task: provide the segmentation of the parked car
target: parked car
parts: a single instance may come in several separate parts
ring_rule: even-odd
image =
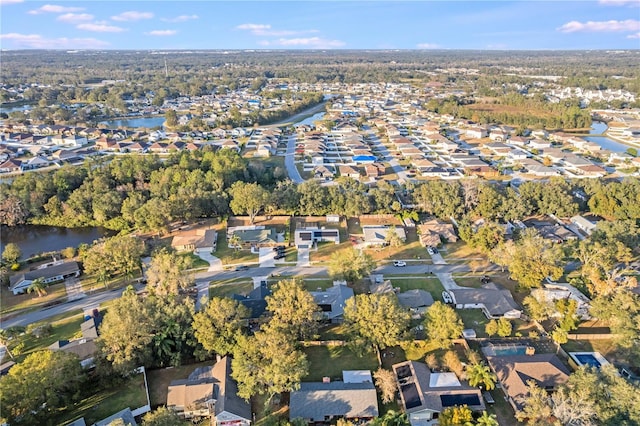
[[[286,249],[286,247],[284,246],[275,246],[277,247],[273,247],[273,251],[278,252],[287,250]]]
[[[430,255],[432,255],[436,254],[436,253],[433,247],[429,246],[428,248],[427,246],[427,250]]]
[[[284,254],[276,254],[278,255],[274,256],[274,259],[277,260],[282,259],[286,257]]]
[[[248,269],[248,266],[246,265],[239,265],[234,268],[234,271],[243,271]]]
[[[445,304],[446,303],[453,303],[453,300],[450,294],[446,291],[446,290],[442,292],[442,298]]]
[[[397,261],[393,261],[395,262],[393,263],[395,267],[404,267],[406,266],[406,262],[405,261],[401,261],[395,260]]]

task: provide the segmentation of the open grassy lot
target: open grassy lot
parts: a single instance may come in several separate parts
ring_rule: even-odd
[[[377,261],[389,259],[389,260],[400,259],[424,259],[430,262],[430,258],[425,248],[417,241],[409,242],[410,241],[397,247],[388,246],[383,248],[375,248],[367,249],[366,252],[372,256]]]
[[[481,252],[477,250],[472,248],[463,241],[460,240],[454,243],[448,243],[443,247],[439,250],[443,257],[448,260],[460,259],[479,258],[487,258]]]
[[[147,404],[147,397],[143,374],[137,374],[124,384],[115,388],[99,392],[83,399],[63,412],[60,417],[60,424],[68,424],[78,418],[84,417],[86,424],[92,424],[128,407],[132,410],[143,406]]]
[[[229,297],[233,294],[248,294],[253,288],[253,282],[244,278],[238,279],[220,281],[211,281],[209,289],[209,297]]]
[[[206,361],[204,362],[176,367],[172,367],[161,369],[148,370],[147,375],[150,397],[150,404],[152,408],[157,406],[166,405],[167,401],[167,397],[168,387],[171,382],[175,380],[186,379],[196,368],[213,365],[214,361]]]
[[[314,263],[321,262],[326,262],[330,261],[332,254],[338,251],[351,248],[353,246],[351,241],[347,240],[337,245],[331,242],[323,242],[317,244],[317,250],[311,249],[310,252],[310,261]]]
[[[441,294],[444,288],[438,278],[428,274],[427,276],[418,278],[411,278],[407,277],[403,278],[397,278],[391,277],[387,278],[392,282],[393,287],[398,287],[402,293],[403,292],[414,289],[421,289],[430,292],[434,300],[442,300]]]
[[[341,379],[343,370],[375,370],[379,367],[375,354],[371,352],[366,353],[363,357],[359,357],[345,346],[314,346],[302,349],[307,355],[309,363],[309,375],[303,379],[306,381],[313,382],[322,381],[322,377],[331,377],[332,380]]]
[[[16,342],[12,342],[10,346],[17,362],[21,361],[29,354],[36,351],[45,349],[50,345],[59,340],[66,340],[81,336],[80,326],[84,319],[81,309],[72,312],[61,314],[44,321],[33,324],[34,328],[40,326],[51,324],[52,328],[50,334],[39,338],[32,334],[26,333],[22,336],[18,337]]]
[[[0,297],[0,315],[4,316],[17,313],[18,312],[23,313],[41,308],[46,304],[55,301],[62,301],[66,300],[66,292],[64,283],[59,283],[47,287],[47,294],[39,298],[36,293],[15,295],[10,291],[7,286],[0,286],[1,290]]]

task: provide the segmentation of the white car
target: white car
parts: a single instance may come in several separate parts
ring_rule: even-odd
[[[453,303],[453,300],[451,296],[447,291],[443,291],[442,294],[442,298],[445,304],[446,303]]]
[[[430,255],[434,255],[436,253],[432,247],[430,246],[426,248],[428,249],[427,250]]]
[[[395,262],[394,260],[394,266],[397,267],[404,267],[406,266],[406,262],[404,261],[400,261],[396,260]]]

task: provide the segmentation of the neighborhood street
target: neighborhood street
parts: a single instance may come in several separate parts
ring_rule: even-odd
[[[288,137],[286,154],[285,157],[285,166],[289,177],[295,184],[299,184],[304,182],[304,181],[295,165],[295,148],[297,139],[295,135],[289,135]]]
[[[327,267],[317,267],[286,266],[277,268],[265,267],[250,268],[243,271],[223,271],[213,272],[207,271],[199,272],[194,275],[195,284],[198,289],[198,300],[197,305],[199,308],[201,297],[208,295],[209,282],[216,280],[226,280],[238,278],[251,278],[255,276],[287,277],[298,276],[320,278],[329,276]],[[113,299],[120,297],[124,289],[117,289],[103,292],[80,299],[14,317],[1,322],[0,327],[5,329],[16,325],[23,326],[49,318],[57,315],[92,306],[96,306]],[[379,266],[372,273],[392,276],[396,274],[409,275],[423,275],[432,273],[436,275],[464,272],[470,272],[470,267],[465,263],[440,265],[425,264],[409,260],[406,267],[396,267],[391,263]],[[497,265],[491,265],[490,270],[498,270]],[[141,285],[136,287],[139,290],[145,288]]]

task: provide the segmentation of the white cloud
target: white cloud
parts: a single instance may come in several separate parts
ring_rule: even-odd
[[[248,30],[253,32],[254,31],[267,30],[271,29],[271,25],[267,24],[260,24],[246,23],[236,26],[235,28],[239,30]]]
[[[85,9],[81,7],[69,7],[65,6],[57,5],[46,4],[37,9],[32,10],[27,13],[31,14],[54,13],[66,13],[77,12]]]
[[[123,28],[111,25],[101,22],[95,22],[93,23],[83,23],[76,26],[77,29],[96,32],[106,32],[115,33],[127,31]]]
[[[325,48],[336,48],[344,46],[345,42],[338,40],[331,40],[325,39],[318,37],[310,37],[308,38],[291,38],[287,39],[283,38],[278,39],[278,41],[273,43],[282,46],[300,46],[304,47],[320,49]]]
[[[417,46],[418,49],[438,49],[440,46],[438,44],[432,43],[421,43],[417,44]]]
[[[634,6],[640,6],[640,1],[638,0],[599,0],[599,3],[604,5],[619,6],[629,5]]]
[[[168,36],[175,35],[177,32],[177,30],[154,30],[152,31],[144,33],[147,35],[156,36]]]
[[[82,13],[83,14],[69,13],[65,13],[67,14],[59,15],[57,18],[58,21],[70,23],[74,24],[93,20],[94,16],[90,14]]]
[[[20,3],[24,2],[24,0],[0,0],[0,5],[4,5]]]
[[[190,20],[194,20],[199,19],[199,16],[194,14],[195,15],[182,15],[172,18],[162,18],[161,20],[165,22],[176,23],[186,22]]]
[[[640,39],[640,32],[637,33],[628,35],[626,38],[631,39]]]
[[[29,34],[9,33],[0,35],[0,39],[11,41],[15,48],[51,49],[94,49],[103,48],[110,45],[108,42],[91,38],[62,38],[46,39],[37,34]]]
[[[573,21],[567,23],[558,28],[559,31],[568,33],[575,32],[624,32],[640,31],[640,21],[631,19],[628,20],[620,21],[615,20],[603,21],[589,21],[585,22]]]
[[[154,14],[150,12],[127,11],[117,15],[111,17],[111,20],[124,22],[125,21],[135,21],[154,18]]]

